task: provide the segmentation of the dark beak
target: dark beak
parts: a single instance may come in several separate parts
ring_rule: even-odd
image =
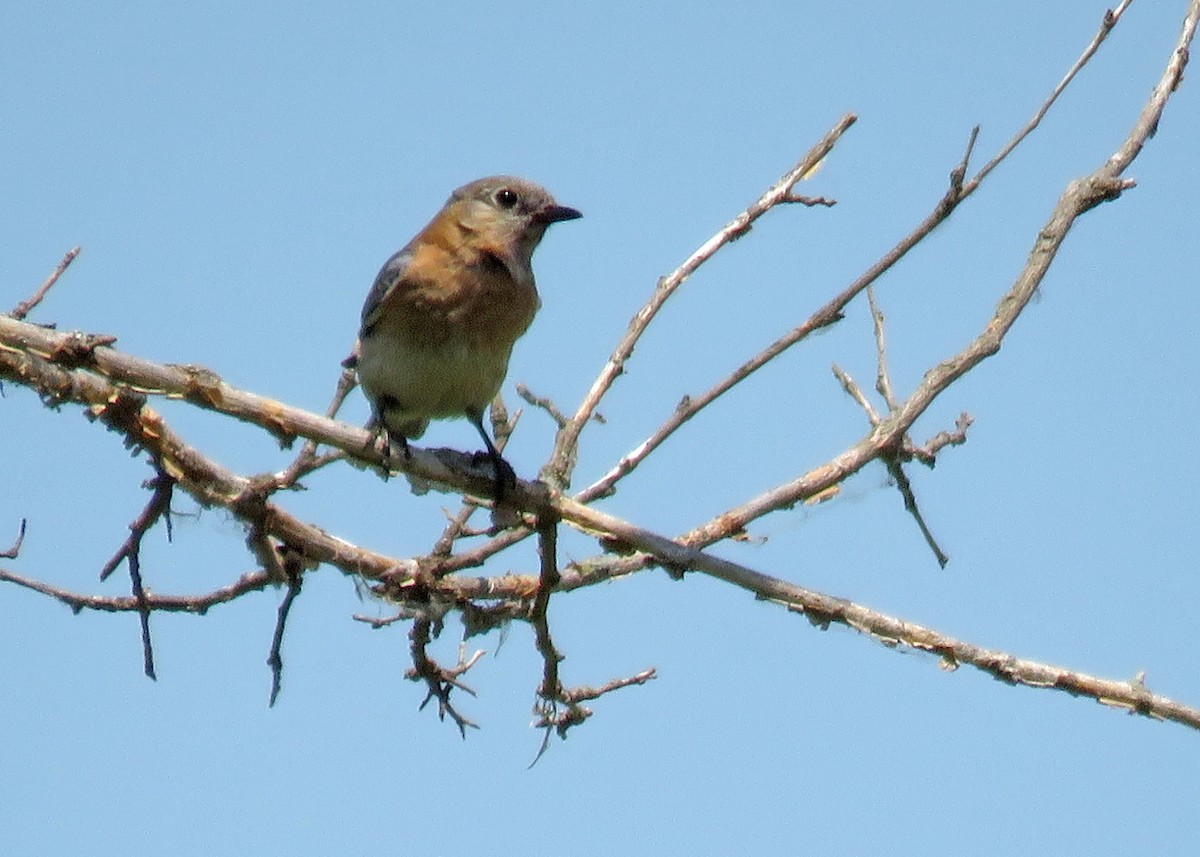
[[[548,224],[581,218],[583,214],[577,210],[569,207],[557,205],[553,205],[547,207],[540,212],[537,219],[544,223]]]

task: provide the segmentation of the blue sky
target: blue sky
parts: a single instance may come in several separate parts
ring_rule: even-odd
[[[16,305],[74,244],[85,249],[33,320],[117,335],[120,347],[151,360],[204,364],[233,384],[317,411],[325,407],[374,274],[460,183],[499,171],[532,177],[586,217],[552,229],[534,260],[544,307],[513,357],[506,393],[519,381],[573,409],[655,281],[764,190],[847,111],[861,117],[805,191],[839,199],[837,208],[775,210],[686,284],[648,334],[584,440],[576,485],[587,484],[648,435],[686,393],[698,393],[815,309],[913,227],[938,199],[975,123],[979,166],[1032,114],[1095,32],[1103,3],[858,5],[623,3],[569,10],[553,3],[289,5],[29,4],[0,11],[0,306]],[[540,667],[526,626],[486,638],[464,710],[484,727],[466,740],[417,705],[403,626],[373,632],[349,617],[387,609],[359,599],[352,581],[327,568],[308,578],[287,630],[283,695],[269,710],[266,657],[280,593],[266,592],[198,617],[154,617],[159,682],[143,678],[135,616],[81,615],[14,587],[0,589],[1,849],[10,854],[326,854],[393,850],[432,854],[592,854],[1186,852],[1200,833],[1197,735],[1052,692],[1010,688],[967,668],[947,675],[931,657],[891,651],[842,628],[828,631],[698,574],[676,583],[657,570],[554,600],[550,612],[568,683],[595,684],[654,665],[660,678],[597,701],[594,717],[527,771],[540,737],[527,727]],[[1195,636],[1199,590],[1193,437],[1200,375],[1195,255],[1199,94],[1189,77],[1132,172],[1138,188],[1085,216],[1001,352],[945,394],[916,426],[919,439],[951,426],[960,410],[976,416],[968,443],[911,475],[926,517],[953,561],[940,571],[879,465],[854,477],[834,502],[766,517],[722,556],[990,647],[1120,680],[1144,670],[1153,691],[1200,705]],[[1066,182],[1102,164],[1128,130],[1178,34],[1185,4],[1137,2],[1039,130],[947,224],[878,284],[898,394],[982,329]],[[665,534],[681,531],[835,455],[865,432],[863,416],[829,374],[834,361],[870,387],[875,355],[865,304],[855,303],[842,323],[768,367],[665,444],[602,508]],[[102,585],[95,577],[143,503],[147,466],[73,408],[46,412],[31,392],[6,384],[0,404],[0,548],[29,520],[25,550],[4,567],[81,591],[126,592],[123,569]],[[402,557],[428,549],[454,497],[410,495],[403,484],[343,466],[314,475],[287,508],[345,538]],[[180,500],[173,545],[154,531],[143,550],[144,574],[156,592],[202,592],[253,568],[235,521]],[[242,473],[280,468],[290,457],[251,429],[165,402],[164,415],[195,444]],[[527,410],[508,454],[518,473],[535,474],[554,436],[546,416]],[[470,425],[434,426],[424,442],[475,449]],[[490,572],[533,570],[532,547],[504,556]],[[565,556],[590,557],[595,542],[567,535]],[[342,416],[361,423],[367,406],[356,394]],[[453,658],[453,626],[437,652]]]

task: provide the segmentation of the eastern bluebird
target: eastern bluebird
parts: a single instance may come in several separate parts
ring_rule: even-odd
[[[455,190],[439,213],[407,245],[384,263],[363,306],[357,367],[359,379],[373,410],[373,421],[386,439],[397,439],[407,453],[407,440],[421,437],[431,419],[467,417],[480,433],[496,471],[496,501],[501,501],[506,481],[516,479],[510,466],[504,462],[483,425],[483,414],[502,386],[514,342],[528,329],[540,304],[531,266],[532,254],[550,224],[581,217],[579,210],[559,205],[546,190],[531,182],[508,175],[480,179]]]

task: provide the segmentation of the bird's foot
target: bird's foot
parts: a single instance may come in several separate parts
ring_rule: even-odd
[[[411,461],[412,455],[407,438],[403,435],[393,435],[384,428],[379,427],[372,443],[381,458],[385,480],[398,468],[400,459],[397,455],[397,447],[405,462]]]
[[[497,506],[501,504],[505,498],[517,486],[517,478],[514,470],[502,456],[494,455],[489,451],[478,451],[472,457],[473,466],[480,466],[486,461],[491,462],[495,471],[494,492],[494,499]]]

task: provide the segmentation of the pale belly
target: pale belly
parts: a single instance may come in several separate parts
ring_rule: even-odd
[[[483,413],[497,393],[506,375],[511,346],[489,349],[451,343],[417,347],[390,336],[369,336],[361,345],[357,371],[365,393],[372,402],[386,402],[389,407],[383,417],[390,430],[405,432],[402,424],[418,434],[424,429],[423,422],[428,420],[461,417],[470,412]]]

